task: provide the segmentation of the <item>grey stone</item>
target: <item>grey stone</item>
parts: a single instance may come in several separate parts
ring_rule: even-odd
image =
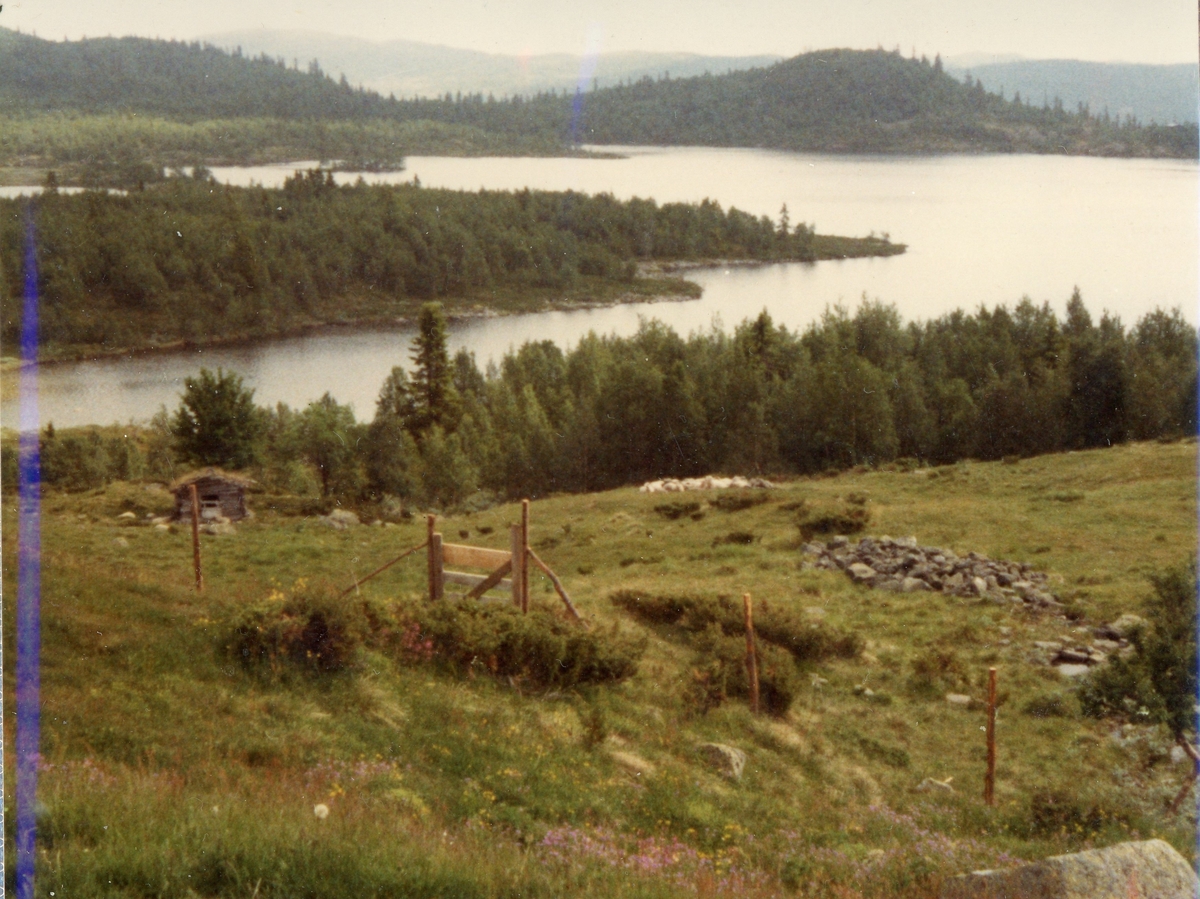
[[[876,574],[875,570],[868,565],[860,562],[856,562],[849,565],[845,570],[856,583],[869,583],[875,578]]]
[[[350,526],[361,524],[357,514],[348,510],[340,509],[335,509],[321,519],[325,524],[336,529],[344,529]]]
[[[982,596],[986,594],[988,587],[987,582],[982,578],[977,576],[972,578],[970,585],[975,595]]]
[[[1128,639],[1136,631],[1144,627],[1146,623],[1145,619],[1140,616],[1126,613],[1122,615],[1115,621],[1107,626],[1120,638]]]
[[[1085,650],[1065,648],[1058,653],[1056,661],[1071,664],[1087,664],[1091,654]]]
[[[966,708],[971,706],[973,700],[968,695],[953,693],[948,693],[945,697],[946,701],[952,705],[958,706]]]
[[[201,531],[206,534],[215,536],[220,535],[231,535],[236,532],[233,524],[226,519],[222,521],[212,521],[202,526]]]
[[[905,577],[901,582],[901,592],[907,593],[930,590],[930,585],[920,578],[914,577]]]
[[[131,511],[126,511],[116,516],[118,520],[136,520],[137,517],[135,513]]]
[[[1184,858],[1166,842],[1157,840],[1122,843],[1107,848],[1051,857],[1035,863],[1001,871],[980,871],[950,879],[943,884],[939,894],[940,899],[1129,899],[1132,895],[1148,899],[1195,899],[1198,885],[1196,874]]]
[[[1061,664],[1056,666],[1056,670],[1063,676],[1069,678],[1073,678],[1081,676],[1085,674],[1090,670],[1090,666],[1086,664],[1072,664]]]
[[[719,743],[704,743],[697,746],[697,751],[706,763],[723,775],[735,780],[740,780],[746,760],[745,752],[735,747]]]
[[[836,535],[827,544],[828,549],[835,550],[847,546],[849,542],[848,536],[840,535]]]

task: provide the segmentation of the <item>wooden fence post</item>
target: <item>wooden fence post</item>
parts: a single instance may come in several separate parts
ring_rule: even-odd
[[[442,542],[441,535],[435,532],[436,517],[432,514],[427,516],[427,560],[430,602],[441,599],[443,595],[443,575]]]
[[[756,715],[759,711],[759,678],[755,646],[751,595],[747,592],[744,596],[744,611],[746,642],[746,663],[749,680],[751,709]]]
[[[529,530],[529,499],[522,499],[521,533],[521,562],[519,575],[521,580],[521,609],[524,614],[528,611],[529,585],[528,576]]]
[[[203,589],[203,581],[201,559],[201,550],[199,536],[199,526],[200,516],[197,486],[193,482],[189,491],[191,507],[193,554],[195,581],[195,589],[200,593]]]
[[[997,688],[996,690],[997,670],[994,666],[989,668],[986,733],[987,751],[987,769],[985,777],[984,794],[985,803],[990,806],[994,806],[995,802],[994,794],[996,757],[995,734],[996,706]]]
[[[514,606],[523,610],[527,607],[524,597],[523,584],[526,580],[524,576],[527,560],[525,555],[522,529],[520,525],[512,525],[510,529],[511,563],[512,563],[511,580],[512,597]]]

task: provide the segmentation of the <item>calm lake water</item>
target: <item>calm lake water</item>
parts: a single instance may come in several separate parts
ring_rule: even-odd
[[[362,176],[376,183],[398,183],[418,177],[423,185],[467,189],[569,189],[653,198],[659,202],[712,200],[776,219],[785,202],[792,221],[814,223],[822,234],[885,234],[910,246],[906,255],[883,259],[707,269],[688,275],[705,289],[701,300],[476,320],[457,324],[451,331],[452,350],[465,346],[484,364],[527,340],[553,339],[566,349],[588,332],[631,334],[642,317],[656,317],[682,333],[716,326],[730,327],[766,308],[778,322],[801,329],[834,303],[854,308],[863,296],[894,304],[906,320],[932,318],[958,308],[1047,301],[1060,313],[1076,284],[1094,315],[1107,308],[1129,325],[1155,307],[1179,307],[1193,324],[1199,316],[1197,163],[1172,160],[1124,160],[1029,156],[835,157],[752,150],[621,148],[623,159],[539,159],[411,157],[405,172]],[[255,389],[258,403],[302,406],[329,390],[339,401],[352,403],[360,419],[371,417],[380,385],[393,364],[407,364],[408,330],[336,332],[239,347],[44,367],[40,377],[39,416],[60,426],[146,419],[163,404],[175,407],[183,378],[202,367],[234,369]],[[304,163],[279,166],[213,170],[226,183],[277,185]],[[358,176],[340,174],[343,184]]]

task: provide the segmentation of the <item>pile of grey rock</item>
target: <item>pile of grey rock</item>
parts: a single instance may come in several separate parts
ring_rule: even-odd
[[[1028,564],[991,559],[975,551],[962,558],[950,549],[918,545],[915,537],[864,537],[854,544],[845,536],[837,536],[826,543],[810,542],[803,546],[804,552],[816,557],[813,563],[817,568],[843,571],[855,582],[878,589],[902,592],[932,591],[954,596],[981,597],[1000,603],[1017,603],[1040,610],[1060,610],[1063,606],[1048,586],[1048,576]]]
[[[1054,666],[1064,675],[1072,677],[1087,673],[1090,667],[1105,663],[1111,655],[1117,655],[1126,658],[1134,652],[1131,638],[1135,631],[1146,625],[1144,619],[1134,614],[1123,614],[1116,621],[1090,629],[1091,640],[1035,641],[1031,660],[1037,663]],[[1088,629],[1078,629],[1086,633]]]

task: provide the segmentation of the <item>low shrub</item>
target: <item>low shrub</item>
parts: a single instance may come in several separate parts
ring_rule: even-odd
[[[725,634],[718,625],[712,624],[697,636],[694,642],[696,653],[686,700],[702,712],[717,707],[730,698],[748,699],[750,692],[745,640]],[[786,714],[799,690],[799,678],[795,664],[788,654],[777,647],[768,644],[757,646],[760,707],[762,711],[777,717]]]
[[[688,595],[654,595],[632,590],[623,590],[611,595],[610,601],[637,619],[650,624],[679,625],[684,632],[698,633],[715,624],[727,635],[734,636],[744,633],[744,615],[741,604],[726,596],[712,599]],[[862,651],[862,639],[855,634],[834,631],[826,626],[814,623],[791,611],[764,602],[756,610],[754,624],[759,639],[788,651],[797,662],[818,661],[829,657],[854,658]]]
[[[751,545],[759,539],[753,534],[748,532],[736,531],[721,537],[714,538],[713,546],[724,545]]]
[[[1023,713],[1038,718],[1061,717],[1059,718],[1073,717],[1073,712],[1068,697],[1058,693],[1045,693],[1033,697],[1025,703],[1022,709]]]
[[[691,516],[700,511],[700,503],[696,501],[672,501],[665,503],[659,504],[654,507],[655,512],[670,520],[676,520],[685,516]]]
[[[908,768],[911,764],[911,758],[909,752],[902,747],[890,745],[864,734],[855,734],[856,743],[865,755],[872,759],[880,761],[894,768]]]
[[[797,517],[797,525],[803,540],[808,541],[817,536],[844,535],[859,533],[865,529],[870,519],[869,510],[864,506],[849,506],[843,510],[834,512],[808,509],[802,510]]]
[[[970,686],[966,668],[953,650],[942,650],[930,647],[912,660],[912,674],[909,680],[909,686],[916,693],[924,695],[934,695],[944,690]]]
[[[351,666],[358,651],[372,633],[372,621],[361,599],[342,599],[334,587],[302,585],[289,597],[277,590],[264,600],[242,608],[233,618],[223,648],[225,653],[250,669],[264,669],[278,675],[288,666],[321,673],[340,671]]]
[[[1026,818],[1029,830],[1034,834],[1041,835],[1057,833],[1087,838],[1114,824],[1129,823],[1133,817],[1125,810],[1111,807],[1060,791],[1044,790],[1031,795],[1029,812]]]
[[[1151,578],[1155,591],[1146,601],[1146,611],[1151,627],[1137,629],[1129,637],[1136,651],[1130,659],[1114,658],[1083,679],[1078,694],[1084,714],[1097,717],[1115,714],[1166,725],[1177,740],[1195,728],[1195,699],[1197,692],[1197,647],[1198,607],[1197,565],[1194,561]]]
[[[612,604],[622,609],[638,620],[651,624],[677,624],[689,611],[706,601],[701,598],[692,596],[654,595],[632,590],[621,590],[609,597]]]
[[[540,608],[525,614],[507,604],[447,601],[400,611],[401,617],[419,625],[418,645],[429,649],[431,657],[459,673],[485,671],[499,677],[509,677],[541,687],[569,687],[582,684],[619,682],[633,675],[646,646],[645,640],[628,637],[615,627],[604,633],[585,630]]]
[[[727,512],[736,512],[769,502],[772,498],[769,492],[765,491],[746,492],[742,491],[730,491],[721,493],[709,503],[716,509]]]

